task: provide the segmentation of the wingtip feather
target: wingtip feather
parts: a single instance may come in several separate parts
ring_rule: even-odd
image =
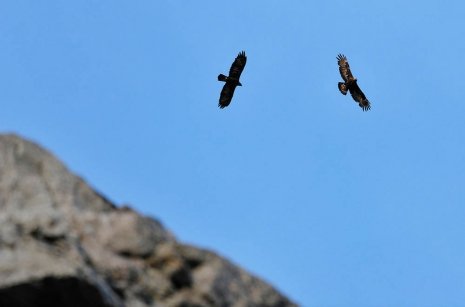
[[[369,101],[367,99],[365,103],[365,100],[362,105],[362,103],[359,103],[359,105],[362,109],[362,111],[369,111],[371,109],[371,105]]]

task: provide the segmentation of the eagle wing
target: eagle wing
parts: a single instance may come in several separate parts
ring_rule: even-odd
[[[229,73],[229,77],[234,79],[239,80],[241,74],[246,64],[247,58],[244,51],[243,51],[238,54],[231,66]]]
[[[350,91],[351,95],[356,102],[358,102],[363,111],[367,111],[371,109],[371,106],[369,101],[364,94],[356,82],[355,83],[350,89]]]
[[[351,72],[348,61],[345,55],[341,54],[340,53],[337,57],[339,68],[339,69],[341,76],[345,82],[347,82],[354,79],[354,78]]]
[[[220,95],[219,103],[218,105],[221,109],[227,107],[230,103],[234,94],[234,93],[236,86],[236,85],[226,82],[224,85]]]

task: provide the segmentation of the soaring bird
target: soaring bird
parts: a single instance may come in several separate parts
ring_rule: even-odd
[[[363,111],[371,110],[371,106],[369,101],[361,90],[357,83],[357,79],[353,77],[347,59],[344,55],[340,54],[337,57],[339,68],[340,73],[342,78],[345,82],[339,82],[338,87],[340,91],[343,95],[346,95],[348,90],[352,97],[359,105]]]
[[[244,51],[242,51],[237,56],[232,64],[229,73],[229,77],[222,74],[218,75],[218,81],[222,81],[226,83],[225,84],[221,92],[218,106],[222,109],[223,108],[227,107],[230,103],[232,99],[236,86],[242,86],[239,80],[242,72],[246,64],[247,58]]]

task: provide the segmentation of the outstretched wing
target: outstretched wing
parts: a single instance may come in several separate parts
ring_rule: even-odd
[[[236,85],[226,82],[221,92],[218,106],[222,109],[223,108],[227,107],[230,103],[232,99],[236,86]]]
[[[357,83],[356,83],[350,88],[350,92],[354,100],[359,103],[359,105],[362,109],[363,111],[367,111],[371,109],[371,107],[370,103],[364,94],[361,90]]]
[[[339,54],[337,57],[339,68],[339,69],[341,76],[345,82],[347,82],[354,79],[352,73],[351,73],[348,61],[345,55]]]
[[[244,51],[243,51],[238,54],[238,55],[231,66],[229,73],[229,77],[234,79],[239,80],[241,74],[246,64],[247,58]]]

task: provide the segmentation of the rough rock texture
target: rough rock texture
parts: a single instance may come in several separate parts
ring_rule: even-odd
[[[14,135],[0,135],[0,306],[127,306],[190,307],[213,306],[296,306],[270,286],[214,253],[177,242],[172,234],[156,220],[142,216],[127,207],[119,208],[91,188],[80,178],[72,174],[52,155],[38,146]]]

